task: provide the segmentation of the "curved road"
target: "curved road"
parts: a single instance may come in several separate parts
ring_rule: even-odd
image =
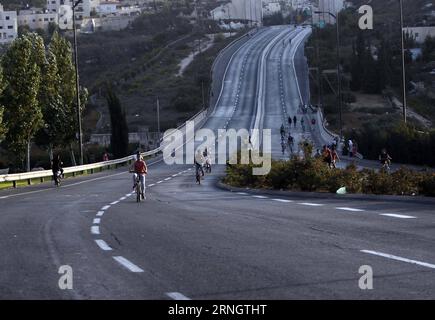
[[[217,188],[216,183],[224,168],[214,165],[212,174],[206,176],[202,185],[195,185],[192,165],[165,165],[159,157],[150,161],[146,202],[137,204],[131,192],[132,180],[125,168],[69,180],[58,190],[47,184],[0,192],[0,297],[6,299],[106,299],[275,299],[324,298],[335,299],[434,298],[435,266],[434,202],[373,200],[356,200],[286,194],[262,195],[251,192],[231,192]],[[256,92],[259,81],[260,56],[266,56],[267,86],[262,127],[270,127],[275,135],[286,113],[292,114],[296,109],[294,74],[286,68],[278,68],[292,63],[292,46],[304,31],[278,27],[261,30],[239,48],[227,68],[222,93],[214,111],[203,126],[214,130],[226,127],[251,129],[256,115]],[[61,265],[70,265],[73,271],[73,290],[61,290],[58,285],[60,275],[58,271]],[[358,269],[363,265],[371,266],[374,276],[372,290],[361,290],[358,285],[361,275]],[[284,108],[280,96],[280,73],[283,81]],[[292,45],[285,43],[291,37]]]

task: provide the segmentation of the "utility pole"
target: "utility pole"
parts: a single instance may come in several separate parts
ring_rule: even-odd
[[[400,27],[401,35],[402,67],[402,73],[403,101],[403,118],[405,124],[407,121],[407,109],[406,88],[406,79],[405,58],[405,44],[404,40],[403,23],[403,0],[399,0],[400,4]]]
[[[156,105],[157,107],[157,123],[158,139],[158,147],[160,147],[160,137],[161,139],[160,130],[160,122],[159,107],[160,109],[159,101],[159,97],[157,97]]]
[[[322,12],[324,11],[315,11],[316,14],[324,13],[328,14],[334,18],[335,18],[336,22],[336,36],[337,48],[336,52],[337,66],[337,73],[338,89],[337,100],[339,107],[339,116],[340,134],[341,139],[343,136],[342,115],[342,106],[341,79],[340,58],[340,46],[339,25],[339,12],[335,15],[332,13],[328,11]]]
[[[202,80],[201,82],[202,98],[202,107],[205,108],[205,102],[204,87],[204,83]]]
[[[76,22],[75,9],[82,0],[79,0],[74,3],[72,7],[73,15],[73,27],[74,49],[75,72],[76,88],[76,97],[77,113],[78,131],[79,153],[79,157],[80,165],[83,165],[83,143],[81,119],[80,93],[79,79],[78,66],[78,54],[77,43],[76,26]]]

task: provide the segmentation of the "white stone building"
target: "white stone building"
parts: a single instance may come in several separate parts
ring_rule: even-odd
[[[263,15],[266,16],[272,15],[277,13],[281,12],[281,4],[278,2],[270,2],[268,3],[263,3]]]
[[[0,44],[3,44],[12,42],[18,35],[18,28],[17,15],[15,11],[5,11],[4,12],[3,7],[0,3]]]
[[[51,12],[46,12],[30,10],[20,10],[18,16],[18,26],[27,26],[31,30],[42,29],[47,31],[50,23],[58,24],[58,14]]]
[[[215,9],[211,10],[210,14],[213,20],[246,20],[251,21],[257,25],[261,25],[263,16],[262,4],[262,0],[233,0],[226,4],[221,5]]]
[[[425,27],[408,27],[403,29],[405,33],[409,33],[411,35],[410,36],[414,37],[417,43],[422,44],[428,36],[433,37],[435,37],[435,26],[429,26]]]

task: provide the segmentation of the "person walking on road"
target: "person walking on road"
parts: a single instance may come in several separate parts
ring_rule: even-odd
[[[297,123],[297,119],[296,114],[293,118],[294,127],[296,127]]]
[[[291,127],[292,121],[292,119],[289,115],[288,117],[288,121],[289,127]]]

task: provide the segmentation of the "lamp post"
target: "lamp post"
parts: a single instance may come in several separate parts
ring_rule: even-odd
[[[342,116],[342,103],[341,84],[341,80],[340,59],[340,46],[339,25],[339,14],[335,15],[332,13],[328,11],[315,11],[316,14],[328,14],[334,18],[335,18],[336,22],[336,36],[337,48],[336,52],[337,60],[337,70],[338,92],[337,97],[339,108],[339,117],[340,133],[340,137],[343,137]]]
[[[405,59],[405,45],[404,41],[403,22],[403,0],[399,0],[400,4],[400,24],[401,38],[401,42],[402,70],[402,76],[403,96],[403,115],[404,123],[408,122],[407,121],[407,109],[406,88],[406,80]]]
[[[78,56],[77,43],[76,26],[75,19],[76,21],[75,13],[75,9],[79,4],[83,0],[79,0],[74,2],[72,6],[73,22],[73,27],[74,49],[74,59],[75,65],[76,95],[77,115],[78,129],[79,151],[79,157],[80,165],[83,165],[83,139],[81,121],[80,93],[78,67]]]

